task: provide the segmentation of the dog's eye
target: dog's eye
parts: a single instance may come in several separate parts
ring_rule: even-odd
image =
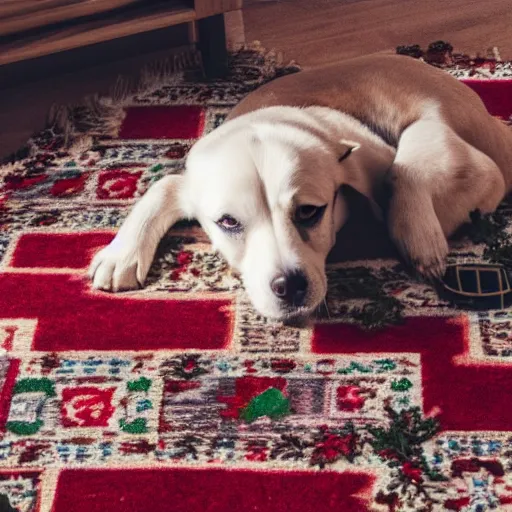
[[[322,217],[325,211],[327,205],[320,206],[310,205],[301,205],[296,209],[295,214],[295,222],[300,225],[307,227],[311,227],[318,223]]]
[[[240,222],[233,217],[229,215],[224,215],[216,222],[218,226],[222,228],[223,230],[236,233],[242,231],[242,226]]]

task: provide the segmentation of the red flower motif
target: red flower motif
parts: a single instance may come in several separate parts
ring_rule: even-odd
[[[188,267],[193,260],[193,253],[190,251],[181,251],[176,257],[176,262],[179,268],[174,269],[171,273],[171,280],[176,281],[180,279],[183,273],[185,273],[188,269]],[[193,272],[194,268],[192,271],[193,275],[197,275]]]
[[[381,457],[385,459],[393,460],[397,460],[398,459],[397,455],[395,451],[391,449],[385,449],[380,451],[379,450],[378,455]]]
[[[249,360],[245,360],[244,363],[243,363],[247,373],[257,373],[257,369],[254,368],[254,361]]]
[[[335,360],[333,359],[324,359],[317,361],[317,372],[323,375],[328,375],[333,373],[334,372],[334,368]]]
[[[112,401],[115,390],[115,388],[102,389],[88,386],[90,387],[65,388],[62,393],[61,416],[62,424],[66,427],[107,427],[114,412]]]
[[[445,509],[459,511],[464,507],[470,504],[470,498],[468,497],[460,497],[462,498],[453,499],[449,499],[443,503],[445,504],[444,505]]]
[[[421,469],[413,466],[414,465],[410,462],[405,462],[402,466],[402,473],[408,478],[414,482],[420,483],[423,481]]]
[[[191,372],[197,367],[197,363],[195,359],[189,359],[184,362],[183,369],[186,373],[190,373]]]
[[[248,446],[249,453],[245,455],[246,460],[258,462],[262,462],[267,461],[268,457],[268,448],[260,446]]]
[[[345,386],[339,386],[336,391],[337,395],[337,406],[340,411],[344,411],[353,412],[358,411],[364,406],[366,399],[360,395],[361,390],[358,386],[350,385]]]
[[[180,278],[183,272],[183,270],[181,269],[176,269],[172,271],[170,276],[171,280],[176,281],[178,281]]]
[[[323,441],[317,444],[312,455],[312,463],[331,463],[336,461],[342,456],[348,456],[352,454],[355,448],[356,438],[356,434],[350,433],[342,437],[336,434],[330,434],[326,433]]]
[[[59,180],[54,183],[50,191],[50,194],[57,197],[74,195],[82,191],[84,188],[87,177],[88,176],[84,174],[73,178],[68,178]]]
[[[32,187],[33,186],[46,180],[49,176],[42,174],[30,177],[24,177],[13,175],[9,175],[5,177],[5,190],[20,190]]]
[[[180,265],[187,265],[191,263],[193,259],[193,253],[190,251],[182,251],[177,255],[176,260],[176,262]]]
[[[289,359],[275,359],[271,361],[271,366],[272,370],[278,373],[287,373],[291,371],[296,368],[296,364],[293,360]]]
[[[129,199],[133,198],[137,190],[137,185],[142,172],[130,172],[125,170],[115,169],[113,170],[105,171],[100,174],[98,180],[97,191],[96,191],[98,199],[108,200],[113,199]]]

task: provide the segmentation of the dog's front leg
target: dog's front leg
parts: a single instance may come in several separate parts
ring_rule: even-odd
[[[419,120],[405,129],[400,138],[395,159],[388,175],[393,190],[388,212],[388,224],[391,237],[403,258],[409,263],[422,275],[428,278],[438,278],[444,274],[449,247],[446,236],[435,209],[434,198],[438,189],[448,188],[448,181],[453,180],[453,155],[454,148],[450,146],[447,128],[442,121]]]
[[[394,165],[392,171],[397,175],[393,185],[393,196],[390,203],[388,214],[388,223],[390,235],[402,257],[421,275],[427,278],[439,278],[445,273],[446,259],[449,250],[447,240],[435,210],[431,195],[428,191],[407,176],[402,176],[410,170],[402,166]]]
[[[183,178],[179,176],[167,176],[153,185],[135,206],[110,244],[98,252],[93,259],[88,272],[95,288],[114,292],[138,288],[143,285],[155,254],[158,244],[169,228],[183,216],[180,206],[179,193]]]
[[[439,278],[444,274],[448,249],[447,239],[464,223],[470,221],[470,212],[477,209],[484,213],[493,212],[505,194],[505,185],[503,177],[497,165],[486,155],[467,143],[442,120],[425,119],[415,122],[405,130],[399,142],[396,158],[389,175],[392,181],[393,193],[389,209],[388,220],[390,233],[403,257],[411,263],[419,273],[427,277]]]

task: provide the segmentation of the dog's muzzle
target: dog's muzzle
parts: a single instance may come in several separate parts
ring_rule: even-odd
[[[299,307],[303,305],[305,300],[308,288],[308,282],[306,277],[301,271],[296,271],[292,273],[276,276],[272,281],[270,286],[275,296],[288,306]]]

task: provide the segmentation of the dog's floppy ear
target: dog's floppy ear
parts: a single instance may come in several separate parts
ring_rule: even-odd
[[[353,141],[342,139],[338,144],[337,150],[338,158],[338,162],[342,164],[341,181],[340,185],[348,185],[372,201],[374,200],[373,189],[374,181],[369,174],[368,164],[371,164],[372,155],[368,155],[368,147]]]
[[[341,139],[336,148],[340,167],[339,182],[339,186],[348,185],[367,198],[375,214],[378,218],[382,218],[382,211],[375,199],[375,190],[379,187],[385,173],[392,163],[394,155],[388,149],[377,144],[373,141],[367,140],[362,143]]]
[[[358,150],[361,146],[359,143],[343,139],[339,142],[338,149],[339,158],[338,156],[338,162],[341,162],[350,156],[353,152]]]

